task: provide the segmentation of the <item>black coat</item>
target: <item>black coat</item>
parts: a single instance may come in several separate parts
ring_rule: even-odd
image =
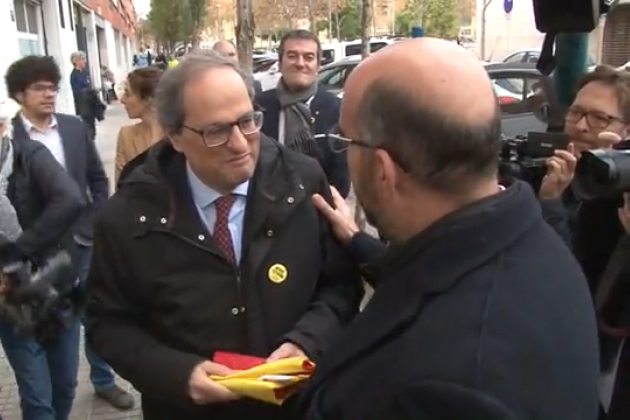
[[[235,420],[261,420],[278,418],[279,407],[242,401],[229,405],[194,406],[187,396],[189,376],[194,366],[221,350],[267,357],[282,342],[293,341],[315,360],[356,313],[363,291],[360,280],[346,254],[334,238],[328,224],[311,204],[310,197],[316,191],[331,199],[325,176],[315,161],[301,154],[284,149],[272,141],[263,139],[257,168],[249,188],[243,238],[243,255],[238,268],[225,260],[197,213],[186,178],[184,158],[166,141],[153,146],[142,162],[120,182],[119,189],[96,219],[94,251],[88,283],[90,297],[87,313],[88,338],[95,351],[142,393],[144,420],[194,420],[198,419]],[[270,281],[268,269],[279,262],[288,269],[288,278],[278,285]]]
[[[72,239],[71,228],[81,214],[86,204],[83,195],[76,184],[45,146],[41,143],[27,137],[14,141],[14,163],[13,172],[9,179],[9,184],[7,194],[16,211],[23,232],[16,242],[22,252],[35,261],[43,259],[55,252],[61,247],[72,250]]]
[[[72,231],[73,235],[83,243],[89,244],[92,237],[92,220],[94,215],[109,198],[109,182],[96,147],[95,142],[83,121],[73,115],[61,114],[54,114],[58,124],[57,129],[61,138],[66,162],[66,171],[76,183],[87,205],[82,214],[76,221]],[[30,139],[19,115],[12,120],[14,131],[14,136],[16,144]]]
[[[292,404],[295,420],[456,420],[596,420],[598,412],[597,378],[599,373],[596,322],[585,278],[566,246],[541,217],[540,207],[530,188],[518,182],[502,193],[479,202],[446,217],[402,246],[393,248],[369,270],[381,279],[372,300],[346,331],[318,362],[315,374],[302,393]]]
[[[350,180],[345,152],[341,153],[335,152],[331,147],[328,139],[317,139],[321,158],[320,161],[329,183],[335,187],[344,198],[348,196],[350,189]],[[314,134],[327,134],[338,124],[340,104],[339,98],[331,93],[324,90],[319,90],[314,97],[310,104],[311,115],[314,119],[313,126]],[[261,131],[268,136],[274,139],[278,139],[278,133],[280,113],[280,104],[276,97],[276,89],[263,92],[257,96],[255,101],[264,111],[263,125]]]

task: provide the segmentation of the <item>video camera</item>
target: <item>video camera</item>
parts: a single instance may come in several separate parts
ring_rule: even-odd
[[[76,318],[83,306],[84,300],[83,293],[74,274],[71,257],[66,251],[60,251],[44,261],[41,265],[37,266],[23,257],[15,243],[5,243],[0,245],[0,269],[7,281],[7,290],[0,298],[0,317],[14,325],[16,333],[33,338],[42,343],[55,338],[60,331]]]
[[[546,171],[546,160],[553,155],[555,150],[560,149],[566,149],[569,143],[569,139],[567,135],[561,132],[529,132],[527,135],[510,138],[503,137],[501,149],[499,155],[499,172],[500,178],[505,179],[506,177],[520,179],[530,184],[537,191],[544,176]]]
[[[630,192],[630,141],[623,141],[614,148],[610,149],[598,149],[582,152],[581,156],[576,167],[574,183],[574,191],[577,197],[583,200],[590,200],[598,198],[612,198],[617,197],[624,192]]]

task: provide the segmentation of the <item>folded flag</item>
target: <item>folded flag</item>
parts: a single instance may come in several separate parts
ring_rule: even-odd
[[[314,363],[304,357],[293,357],[259,365],[246,370],[235,372],[227,376],[211,376],[213,380],[221,384],[236,394],[269,403],[280,405],[300,387],[311,375],[315,367]]]

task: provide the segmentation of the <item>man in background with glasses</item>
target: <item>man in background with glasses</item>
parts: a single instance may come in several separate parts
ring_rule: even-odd
[[[303,355],[315,360],[357,312],[363,290],[356,270],[333,237],[330,228],[311,203],[312,194],[319,193],[330,199],[330,190],[323,171],[314,160],[277,144],[260,133],[263,115],[254,109],[251,82],[232,59],[213,51],[192,52],[180,64],[163,75],[158,86],[155,101],[158,120],[167,138],[151,148],[143,163],[124,179],[95,222],[95,247],[89,279],[88,340],[111,366],[141,392],[144,420],[277,420],[283,418],[279,407],[239,398],[209,377],[213,375],[226,375],[238,367],[214,357],[217,351],[257,356],[262,362]]]
[[[547,178],[548,184],[541,187],[541,198],[562,201],[556,219],[564,224],[563,232],[586,275],[592,295],[596,294],[600,280],[621,237],[628,232],[623,223],[630,225],[625,219],[630,212],[630,203],[620,195],[615,199],[600,199],[579,201],[572,192],[571,183],[575,166],[566,159],[556,161]],[[576,98],[566,113],[564,130],[570,138],[577,159],[582,151],[600,148],[628,148],[628,131],[630,127],[630,73],[605,66],[598,66],[594,71],[586,74],[579,84]],[[602,412],[600,419],[613,420],[630,418],[630,346],[624,346],[619,353],[621,339],[601,333],[600,338],[602,373],[611,373],[619,354],[615,381],[607,414]]]
[[[82,199],[88,204],[76,219],[70,230],[52,246],[53,250],[64,249],[70,254],[78,279],[84,282],[89,261],[92,237],[92,216],[108,198],[108,181],[94,142],[86,125],[78,117],[54,112],[56,98],[61,77],[60,70],[53,57],[27,56],[11,64],[5,76],[6,88],[9,94],[20,106],[20,111],[12,120],[13,138],[16,145],[33,140],[43,144],[75,183]],[[1,333],[7,356],[20,368],[14,367],[20,388],[24,420],[37,419],[64,420],[69,417],[74,397],[79,358],[80,319],[72,317],[53,345],[48,343],[42,344],[22,338],[5,325]],[[29,183],[19,183],[13,188],[9,188],[9,194],[21,197],[19,204],[29,209],[20,220],[22,224],[30,220],[40,209],[47,198],[37,196],[44,193]],[[83,283],[78,283],[83,291]]]

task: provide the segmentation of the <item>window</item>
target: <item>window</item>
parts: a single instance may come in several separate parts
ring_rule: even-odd
[[[15,12],[17,30],[19,32],[31,34],[38,34],[38,6],[24,0],[13,0]]]
[[[345,47],[345,55],[348,56],[357,55],[361,55],[361,46],[360,42],[355,44],[350,44]],[[376,41],[374,42],[370,42],[370,52],[373,53],[390,44],[386,42],[380,41]]]
[[[42,54],[42,44],[39,38],[40,26],[39,6],[28,0],[13,0],[16,20],[16,24],[18,32],[18,48],[21,56]]]
[[[28,32],[28,24],[27,20],[25,7],[24,0],[14,0],[14,6],[16,22],[18,32]]]
[[[534,113],[549,105],[546,91],[543,83],[541,77],[497,77],[492,79],[494,89],[498,99],[503,114],[513,115],[517,115],[529,113]]]
[[[319,84],[327,88],[338,89],[343,89],[345,81],[348,76],[356,66],[356,64],[351,64],[347,65],[342,65],[331,68],[323,71],[319,73],[318,80]]]
[[[321,64],[324,65],[334,62],[335,57],[335,53],[334,50],[330,49],[326,49],[322,51],[322,57]]]
[[[62,0],[58,0],[58,8],[60,20],[60,24],[61,28],[65,28],[65,18],[63,4]]]
[[[370,45],[370,52],[373,53],[385,47],[390,44],[385,42],[371,42]]]
[[[529,52],[527,56],[527,62],[536,64],[537,63],[539,58],[539,54],[536,52]]]
[[[509,56],[505,59],[504,60],[505,63],[517,63],[522,62],[525,57],[525,53],[523,52],[519,53],[517,53]]]
[[[345,55],[348,56],[357,55],[361,55],[361,45],[359,44],[350,44],[352,45],[347,45],[345,48]]]

